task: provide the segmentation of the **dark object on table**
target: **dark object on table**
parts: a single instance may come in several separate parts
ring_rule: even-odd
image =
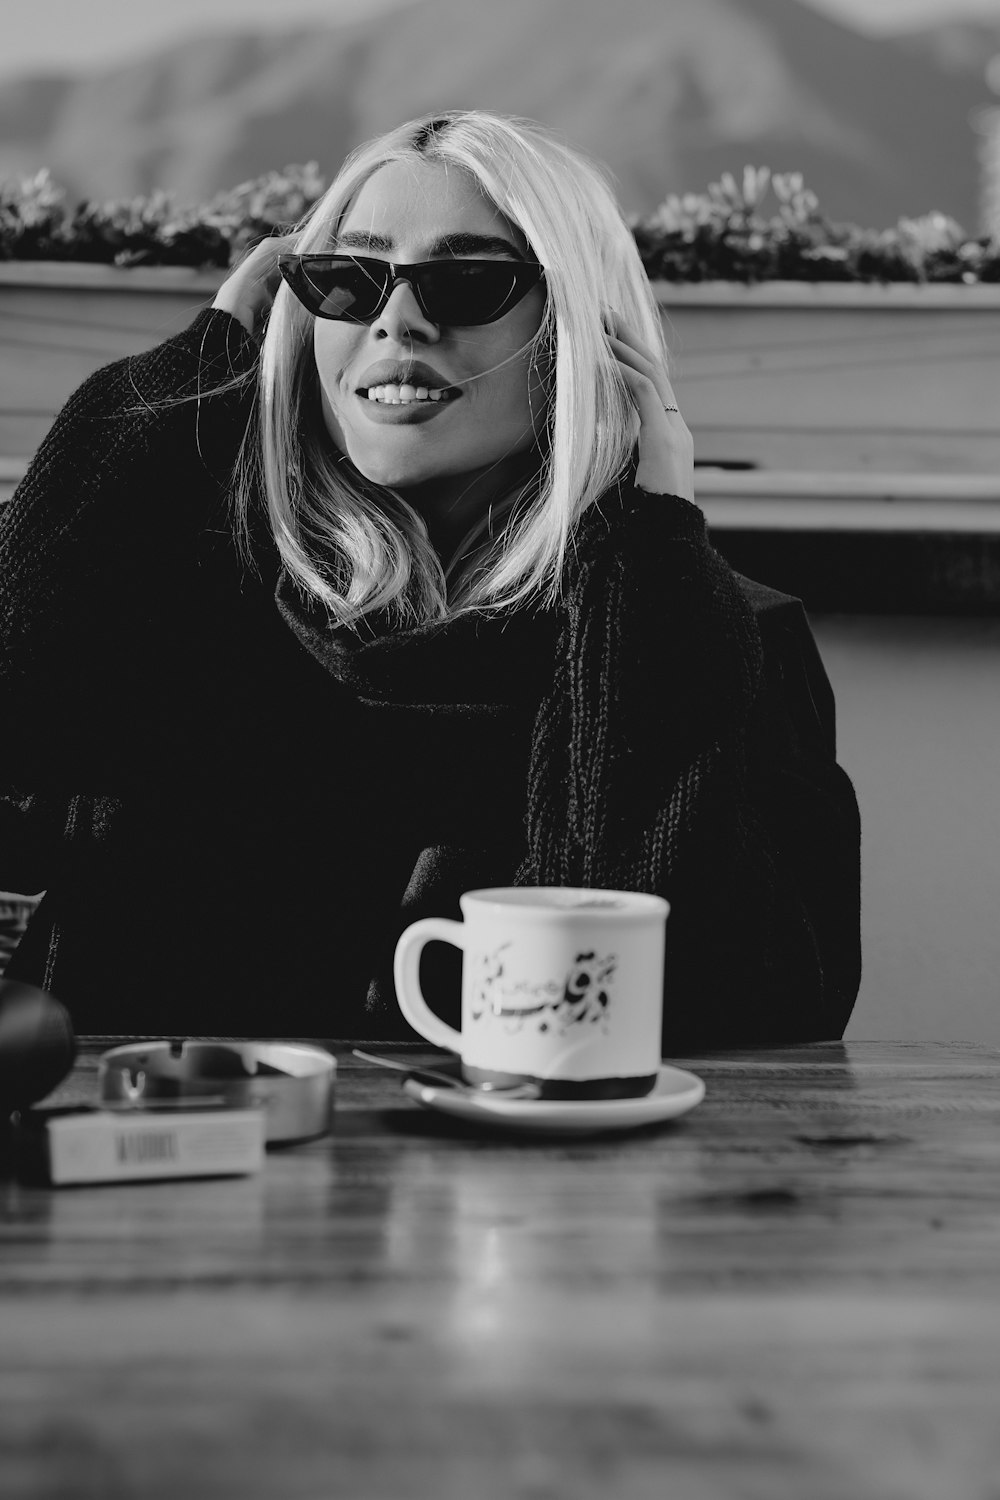
[[[1,978],[11,958],[27,927],[29,919],[39,904],[40,898],[22,895],[0,890],[0,976]]]
[[[5,1121],[11,1112],[44,1098],[69,1072],[76,1055],[76,1046],[69,1015],[61,1003],[48,993],[27,983],[0,979],[0,1120]]]

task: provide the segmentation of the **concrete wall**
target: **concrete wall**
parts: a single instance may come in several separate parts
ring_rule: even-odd
[[[864,976],[861,993],[847,1033],[849,1038],[956,1039],[1000,1045],[1000,619],[812,614],[812,622],[838,701],[839,758],[855,783],[862,815]]]

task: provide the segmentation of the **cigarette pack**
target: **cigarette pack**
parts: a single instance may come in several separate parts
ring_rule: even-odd
[[[29,1111],[22,1115],[17,1152],[24,1175],[58,1185],[250,1174],[261,1167],[264,1152],[265,1124],[263,1109],[206,1108],[113,1110],[73,1108]]]

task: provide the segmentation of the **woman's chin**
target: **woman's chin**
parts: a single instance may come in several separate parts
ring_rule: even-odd
[[[422,469],[388,467],[380,464],[360,464],[355,461],[354,466],[366,481],[380,488],[401,491],[417,488],[441,478],[440,474]]]
[[[419,455],[385,452],[386,444],[376,453],[348,451],[348,457],[355,470],[368,482],[379,487],[396,490],[405,490],[420,487],[446,478],[452,472],[448,464],[435,462],[431,456],[426,453]]]

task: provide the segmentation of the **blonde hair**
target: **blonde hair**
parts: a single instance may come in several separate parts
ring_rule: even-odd
[[[367,482],[333,447],[321,417],[310,315],[283,283],[276,294],[261,351],[256,455],[273,533],[282,561],[303,592],[322,601],[336,624],[357,626],[369,613],[385,612],[392,625],[412,625],[464,613],[556,602],[575,528],[584,511],[621,477],[631,460],[638,433],[638,416],[605,336],[603,310],[613,307],[646,343],[666,357],[658,312],[630,230],[599,167],[531,122],[479,112],[456,111],[409,122],[355,150],[299,228],[299,253],[326,250],[357,192],[381,165],[412,159],[464,168],[503,216],[525,237],[535,258],[545,267],[546,301],[531,360],[546,373],[545,439],[540,471],[517,497],[501,537],[486,542],[472,564],[448,580],[420,515],[400,494]],[[245,464],[239,498],[244,518],[256,478],[253,462]]]

